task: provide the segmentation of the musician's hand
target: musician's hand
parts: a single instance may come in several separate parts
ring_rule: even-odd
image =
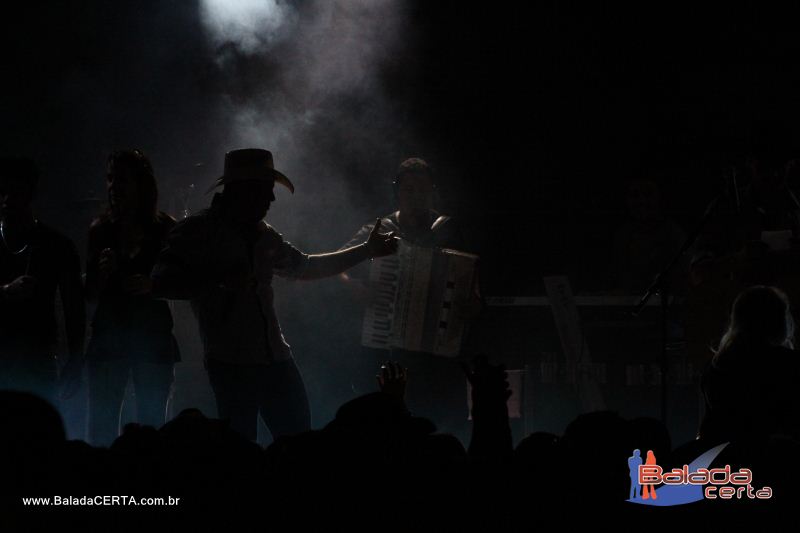
[[[377,219],[376,223],[370,234],[366,244],[368,255],[370,258],[381,257],[395,253],[398,245],[398,240],[392,232],[386,234],[380,233],[381,227],[381,220]]]
[[[5,285],[3,285],[0,291],[5,299],[13,302],[17,302],[27,300],[34,296],[38,283],[37,279],[29,275],[22,275]]]
[[[380,372],[376,377],[380,391],[398,398],[402,400],[405,396],[407,381],[407,369],[402,367],[399,363],[392,361],[387,361],[381,367]]]
[[[152,289],[152,281],[149,276],[137,274],[138,275],[133,275],[126,278],[122,281],[122,290],[128,294],[140,296],[149,294]]]

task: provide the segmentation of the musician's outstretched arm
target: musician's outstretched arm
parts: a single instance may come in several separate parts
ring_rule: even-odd
[[[368,265],[363,263],[359,265],[339,274],[340,279],[351,286],[358,285],[358,283],[352,283],[362,281],[368,278],[370,269]],[[337,250],[343,250],[365,242],[374,227],[374,223],[366,224],[357,232],[342,246]]]
[[[341,273],[370,258],[366,244],[362,244],[356,246],[330,253],[309,255],[307,264],[300,279],[308,280],[324,278]]]
[[[304,280],[317,279],[336,275],[349,269],[367,259],[389,255],[395,252],[397,247],[397,240],[393,233],[384,234],[380,233],[381,224],[379,219],[365,243],[331,253],[309,255],[308,260],[299,278]]]

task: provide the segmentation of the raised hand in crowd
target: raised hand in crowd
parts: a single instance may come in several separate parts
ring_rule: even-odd
[[[471,365],[463,364],[462,367],[471,386],[473,429],[469,450],[470,457],[482,459],[503,460],[510,458],[513,448],[506,401],[512,394],[507,378],[507,374],[503,365],[491,365],[486,355],[480,355],[474,359]]]
[[[378,383],[380,391],[393,396],[404,401],[407,382],[407,369],[403,367],[398,363],[393,361],[387,361],[380,367],[380,373],[375,376]]]

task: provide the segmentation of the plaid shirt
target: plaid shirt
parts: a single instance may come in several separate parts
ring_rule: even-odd
[[[220,197],[216,194],[210,208],[181,221],[171,232],[152,274],[154,296],[172,299],[190,299],[199,324],[206,358],[237,364],[267,364],[292,358],[290,347],[284,338],[274,308],[271,281],[274,274],[290,278],[301,277],[309,257],[283,239],[280,233],[263,221],[250,238],[223,216],[220,207]]]

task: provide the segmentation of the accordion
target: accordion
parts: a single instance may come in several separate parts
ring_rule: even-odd
[[[401,240],[396,254],[373,259],[370,271],[370,284],[378,289],[378,295],[368,307],[364,317],[362,333],[362,346],[381,349],[400,349],[418,352],[426,352],[445,357],[455,357],[459,355],[466,328],[462,313],[458,313],[458,307],[472,297],[478,256],[450,249],[430,248],[411,245]]]

